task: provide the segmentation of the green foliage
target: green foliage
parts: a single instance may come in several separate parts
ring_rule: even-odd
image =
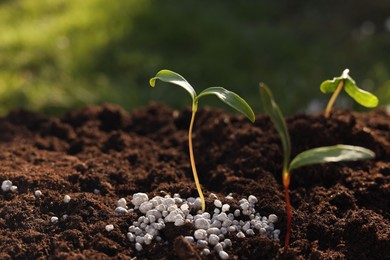
[[[162,70],[157,73],[155,77],[151,78],[149,82],[153,88],[157,79],[162,80],[160,81],[171,83],[182,87],[189,93],[192,98],[193,105],[193,109],[197,109],[199,98],[209,95],[214,95],[218,97],[222,101],[226,104],[233,108],[244,115],[254,123],[255,117],[254,112],[245,100],[235,93],[231,91],[225,89],[221,87],[211,87],[204,90],[198,95],[192,86],[180,75],[175,72],[168,70]]]
[[[279,107],[275,101],[273,97],[272,93],[268,87],[264,83],[260,83],[260,94],[263,106],[265,111],[269,116],[274,125],[274,126],[278,133],[281,139],[283,154],[283,167],[284,171],[288,171],[288,166],[291,155],[291,142],[289,133],[282,113]]]
[[[375,158],[375,153],[368,149],[361,147],[357,146],[345,145],[334,145],[336,146],[331,146],[315,148],[307,150],[297,155],[291,162],[289,166],[290,171],[294,169],[302,167],[308,165],[331,162],[352,161],[372,159]]]
[[[340,82],[343,81],[343,87],[350,97],[351,97],[358,103],[363,106],[370,108],[376,107],[378,105],[379,101],[377,97],[369,92],[368,92],[357,87],[356,83],[349,75],[349,70],[345,69],[340,77],[336,77],[331,80],[327,80],[323,82],[320,86],[320,90],[324,93],[333,93],[337,88]]]

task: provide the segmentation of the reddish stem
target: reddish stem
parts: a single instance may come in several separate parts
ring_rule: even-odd
[[[287,224],[285,240],[285,248],[286,250],[289,246],[289,243],[291,231],[291,218],[292,220],[291,211],[291,206],[290,201],[289,190],[288,186],[286,186],[284,187],[285,193],[286,209],[287,217]]]

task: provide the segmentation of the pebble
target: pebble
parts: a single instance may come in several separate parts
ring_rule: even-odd
[[[127,202],[125,198],[122,198],[118,200],[117,203],[117,207],[127,208]]]
[[[213,203],[215,207],[212,211],[212,215],[208,212],[201,212],[201,202],[199,198],[181,198],[179,194],[174,194],[172,198],[169,194],[162,196],[156,196],[150,199],[146,193],[137,193],[133,195],[131,202],[134,207],[127,208],[127,203],[124,198],[118,199],[115,211],[118,215],[138,208],[140,216],[132,224],[128,229],[127,238],[134,244],[137,251],[143,250],[145,246],[150,245],[154,240],[161,241],[160,231],[165,228],[166,224],[170,222],[177,226],[181,226],[187,223],[194,225],[194,232],[190,235],[184,236],[187,241],[196,245],[201,251],[204,256],[210,255],[212,250],[217,253],[220,259],[228,259],[229,256],[225,250],[232,246],[232,241],[226,237],[234,235],[239,238],[249,237],[256,234],[255,230],[259,230],[260,235],[266,236],[279,242],[280,230],[273,228],[278,219],[275,214],[270,214],[268,217],[262,216],[256,211],[255,206],[258,200],[255,196],[251,195],[239,201],[239,208],[231,209],[230,205],[219,200],[215,194],[212,193],[208,196],[213,199]],[[225,199],[234,199],[229,193],[230,198]],[[246,218],[238,218],[244,215]]]
[[[229,257],[229,256],[226,252],[222,250],[223,251],[219,251],[219,257],[222,259],[228,259]]]
[[[195,229],[194,235],[195,239],[199,240],[203,240],[207,238],[207,231],[203,229],[197,229],[196,231]]]
[[[65,195],[63,199],[64,204],[65,203],[69,203],[71,199],[72,198],[68,195]]]
[[[222,206],[222,202],[220,200],[216,199],[215,201],[214,199],[214,204],[217,208],[221,208]]]
[[[206,256],[208,256],[210,254],[210,250],[207,248],[205,248],[202,250],[202,254]]]
[[[9,191],[10,191],[10,190],[12,186],[12,182],[9,180],[5,180],[4,182],[3,180],[1,187],[4,192]]]
[[[117,207],[115,210],[115,213],[119,215],[122,215],[128,213],[128,210],[125,208],[121,207]]]
[[[40,190],[36,190],[34,193],[35,196],[38,197],[42,196],[42,192]]]
[[[51,218],[51,222],[53,223],[57,223],[59,219],[57,219],[59,218],[54,216],[52,217]]]
[[[211,245],[216,245],[219,241],[219,236],[214,234],[210,234],[209,236],[208,243]]]
[[[111,231],[115,228],[114,227],[112,224],[109,224],[105,226],[106,231],[110,232]]]
[[[135,242],[135,247],[137,251],[142,251],[143,248],[141,244],[137,242],[136,244]]]
[[[268,218],[268,221],[271,223],[276,223],[278,221],[278,217],[274,214],[270,214]]]
[[[222,212],[224,212],[229,211],[230,207],[231,206],[227,204],[223,204],[222,208]]]
[[[133,195],[133,199],[131,201],[134,206],[138,206],[142,204],[144,202],[148,201],[149,199],[148,200],[148,195],[145,193],[137,193]],[[142,249],[142,246],[141,247]]]
[[[205,230],[209,229],[210,225],[210,223],[206,220],[208,219],[203,218],[200,218],[196,219],[194,224],[196,229],[205,229]]]

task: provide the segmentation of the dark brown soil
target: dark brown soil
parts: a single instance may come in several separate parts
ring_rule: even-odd
[[[133,193],[145,192],[151,195],[180,193],[181,197],[197,196],[188,159],[187,132],[190,116],[190,110],[174,111],[161,105],[151,105],[128,114],[120,108],[112,105],[89,107],[68,114],[60,118],[50,118],[23,111],[15,111],[0,120],[0,182],[9,178],[18,188],[17,192],[0,192],[0,259],[68,258],[73,259],[109,258],[124,259],[136,258],[161,259],[193,259],[201,256],[199,251],[180,236],[191,232],[191,227],[171,227],[164,229],[163,237],[169,243],[155,242],[139,253],[133,245],[126,237],[128,227],[137,217],[137,211],[119,217],[114,211],[118,198],[125,197],[129,202]],[[381,110],[361,114],[337,110],[328,121],[321,115],[298,115],[287,119],[293,145],[293,155],[309,148],[342,143],[362,146],[373,150],[377,156],[373,161],[319,165],[299,169],[292,172],[291,193],[293,216],[291,247],[287,251],[282,248],[285,231],[285,206],[281,183],[282,160],[278,135],[267,117],[259,114],[254,125],[243,117],[229,115],[220,110],[205,108],[198,112],[194,130],[194,147],[200,180],[206,196],[212,192],[223,198],[230,192],[237,199],[252,194],[260,198],[256,208],[262,215],[277,214],[280,218],[275,227],[281,230],[281,243],[257,236],[246,238],[232,237],[233,245],[227,251],[231,257],[239,259],[309,258],[314,259],[390,259],[390,116]],[[62,201],[65,193],[73,198],[67,205]],[[110,233],[105,230],[106,224],[113,224],[115,228]],[[43,194],[39,199],[33,195],[38,188]],[[52,216],[59,216],[58,224],[50,221]],[[69,216],[66,220],[60,219],[65,213]],[[95,189],[100,190],[100,194],[94,194]],[[207,205],[211,208],[211,198]],[[213,254],[208,258],[218,258]]]

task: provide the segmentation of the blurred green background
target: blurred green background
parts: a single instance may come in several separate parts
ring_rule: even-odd
[[[390,97],[390,0],[302,1],[207,1],[137,0],[115,1],[91,0],[0,0],[0,115],[12,109],[21,107],[48,114],[58,114],[89,103],[100,104],[106,102],[119,104],[128,109],[143,106],[152,101],[162,102],[176,108],[182,108],[190,104],[190,99],[182,89],[166,85],[151,90],[147,82],[158,70],[166,68],[180,73],[199,91],[207,87],[219,85],[237,92],[253,106],[257,113],[260,109],[258,87],[260,81],[268,83],[286,115],[324,106],[329,97],[318,91],[321,81],[340,75],[346,67],[360,87],[378,94],[383,104],[389,104]]]

